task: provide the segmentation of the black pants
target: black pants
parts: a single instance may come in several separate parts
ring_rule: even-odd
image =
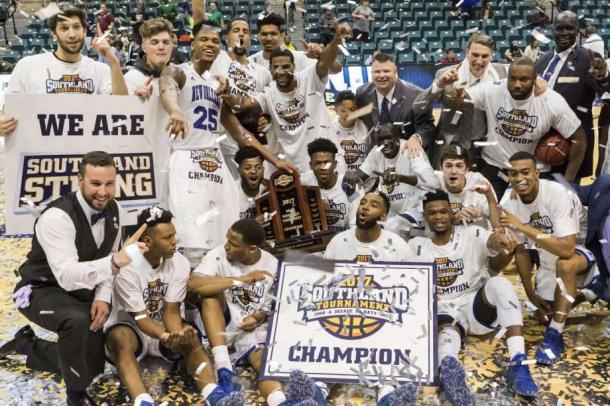
[[[90,311],[91,303],[79,301],[64,290],[58,287],[45,286],[33,288],[30,298],[30,304],[27,308],[19,309],[24,316],[34,323],[46,329],[57,333],[59,337],[57,343],[43,340],[36,340],[33,345],[26,347],[27,355],[26,365],[30,368],[41,371],[60,372],[68,389],[78,391],[84,391],[96,375],[103,372],[105,360],[104,355],[104,337],[102,331],[92,332],[88,329],[91,323]]]

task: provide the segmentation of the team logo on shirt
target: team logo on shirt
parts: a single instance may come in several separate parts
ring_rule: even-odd
[[[358,254],[354,259],[354,261],[359,262],[373,262],[373,256],[371,255],[362,255]]]
[[[198,163],[201,169],[207,172],[214,172],[222,167],[223,160],[221,154],[218,149],[214,148],[206,148],[208,149],[195,150],[191,151],[191,158],[194,163]]]
[[[538,212],[531,214],[528,224],[533,227],[545,233],[552,234],[553,232],[553,225],[550,217],[546,216],[541,216]]]
[[[536,129],[539,117],[527,114],[526,110],[514,109],[507,111],[501,107],[496,114],[496,119],[499,123],[502,130],[501,132],[497,127],[496,129],[499,134],[510,141],[519,143],[530,144],[534,142],[534,140],[514,138],[523,136],[526,133],[531,133]]]
[[[302,95],[297,98],[295,98],[284,103],[275,103],[275,112],[285,121],[290,125],[282,125],[280,129],[287,131],[294,130],[304,123],[309,116],[308,112],[301,116],[301,111],[304,106],[305,99]]]
[[[300,289],[298,311],[302,313],[303,321],[318,321],[325,331],[333,336],[344,339],[361,339],[375,334],[387,323],[401,323],[403,314],[409,310],[409,289],[404,286],[383,286],[375,280],[373,275],[363,275],[350,278],[338,284],[303,284]]]
[[[463,207],[462,202],[457,201],[455,202],[451,202],[450,205],[453,215],[454,214],[458,213]]]
[[[231,88],[231,92],[239,95],[246,96],[252,93],[256,90],[256,79],[250,76],[234,63],[231,63],[228,73],[229,78],[232,79],[235,86]]]
[[[345,203],[335,203],[332,199],[328,200],[327,199],[323,199],[325,206],[326,218],[329,225],[335,224],[345,219],[345,216],[347,211]]]
[[[365,143],[356,143],[355,140],[344,140],[340,142],[340,144],[344,151],[344,159],[348,165],[355,163],[366,154],[366,147]]]
[[[166,293],[168,288],[168,284],[163,282],[159,279],[153,281],[149,281],[147,288],[143,292],[143,298],[146,305],[148,316],[154,319],[158,320],[162,320],[163,311],[163,307],[164,297]]]
[[[451,260],[447,257],[443,257],[434,259],[437,278],[437,282],[440,287],[447,287],[452,285],[456,280],[459,276],[463,274],[464,266],[463,259]]]
[[[59,79],[46,79],[46,94],[71,94],[75,93],[80,94],[92,94],[95,92],[93,80],[91,79],[81,79],[79,74],[65,74]]]
[[[265,295],[266,285],[260,282],[254,283],[254,284],[231,288],[232,302],[240,307],[245,313],[249,314],[259,309]]]

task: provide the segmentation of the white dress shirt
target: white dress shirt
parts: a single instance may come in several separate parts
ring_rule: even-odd
[[[376,89],[377,102],[377,106],[379,110],[379,113],[381,113],[381,109],[384,97],[388,99],[389,104],[388,106],[388,110],[391,110],[392,101],[394,97],[395,88],[395,84],[388,93],[387,95],[383,95],[377,90]]]
[[[574,48],[576,44],[573,44],[571,47],[559,53],[555,52],[554,54],[542,75],[543,77],[546,72],[551,64],[556,55],[559,55],[560,60],[548,82],[549,88],[554,88],[559,74],[562,69],[565,62],[567,58]]]
[[[93,261],[79,262],[78,252],[75,244],[76,230],[70,216],[60,208],[49,208],[38,220],[35,227],[36,237],[46,256],[49,265],[60,287],[67,291],[72,291],[80,289],[95,289],[95,300],[101,300],[107,303],[111,303],[112,286],[111,255]],[[104,239],[104,223],[103,218],[90,227],[98,249]],[[86,218],[90,219],[92,214],[99,212],[91,208],[84,198],[80,190],[75,194]],[[120,240],[120,233],[119,231],[110,253],[117,252]]]

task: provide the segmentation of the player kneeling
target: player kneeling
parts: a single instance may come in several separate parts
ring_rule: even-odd
[[[465,382],[465,373],[457,358],[462,340],[467,333],[478,335],[489,333],[499,326],[501,335],[505,334],[510,360],[506,375],[509,385],[519,395],[531,397],[536,396],[538,389],[530,374],[522,331],[523,322],[520,303],[510,282],[502,277],[490,277],[488,269],[488,258],[500,255],[500,251],[513,251],[517,242],[508,236],[473,225],[453,226],[451,219],[452,213],[448,195],[444,192],[427,193],[423,204],[425,220],[432,234],[431,238],[416,237],[409,241],[409,246],[416,254],[416,262],[434,262],[436,266],[438,291],[440,381],[448,400],[454,405],[474,405],[474,399]]]
[[[254,219],[247,218],[235,222],[228,231],[226,244],[210,251],[193,273],[188,284],[189,293],[203,297],[201,311],[204,326],[210,343],[221,387],[228,390],[236,386],[232,383],[235,377],[227,346],[234,346],[237,355],[236,366],[244,365],[248,363],[259,372],[262,363],[263,347],[267,333],[267,318],[272,302],[269,292],[272,285],[277,267],[277,259],[260,248],[265,239],[264,228]],[[300,371],[294,371],[285,394],[279,381],[259,381],[258,388],[270,406],[286,405],[326,404],[325,395],[313,380]]]
[[[185,298],[190,269],[189,261],[177,251],[176,231],[171,221],[173,216],[169,211],[154,207],[144,210],[138,217],[138,226],[147,226],[140,240],[149,248],[146,253],[133,261],[129,266],[121,269],[114,282],[113,299],[113,313],[105,327],[107,354],[116,367],[121,381],[126,387],[129,395],[136,406],[151,406],[156,404],[145,387],[139,368],[138,362],[148,355],[160,357],[170,361],[183,357],[190,375],[194,377],[197,385],[208,406],[244,405],[243,395],[238,392],[226,392],[216,384],[213,370],[195,329],[189,325],[184,325],[181,316],[180,307]]]

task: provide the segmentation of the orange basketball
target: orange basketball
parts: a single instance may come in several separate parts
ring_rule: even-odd
[[[552,166],[556,166],[564,164],[567,160],[570,146],[570,142],[561,136],[556,130],[553,129],[539,140],[535,150],[535,156],[542,162]]]

